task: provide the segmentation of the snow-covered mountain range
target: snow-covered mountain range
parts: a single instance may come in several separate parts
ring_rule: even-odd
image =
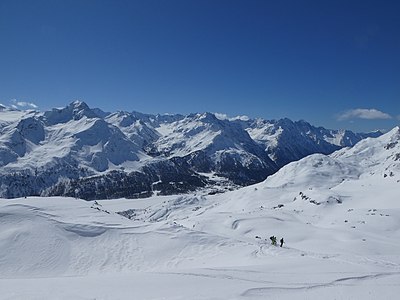
[[[365,134],[317,128],[304,121],[294,122],[288,119],[270,121],[259,119],[252,120],[240,118],[230,119],[210,113],[184,115],[152,115],[135,112],[122,112],[108,113],[90,108],[84,102],[76,101],[63,108],[44,112],[15,110],[2,106],[0,110],[0,196],[5,198],[33,195],[61,195],[81,197],[86,199],[128,197],[146,197],[156,192],[162,194],[180,193],[212,186],[217,191],[260,182],[286,164],[314,153],[328,154],[343,147],[352,146],[363,138],[380,136],[380,132]]]
[[[127,299],[270,299],[396,299],[400,290],[400,205],[399,201],[400,179],[400,128],[397,127],[380,137],[364,139],[351,148],[343,148],[329,155],[314,154],[288,164],[262,182],[225,193],[210,195],[203,190],[181,195],[153,196],[147,199],[124,199],[89,201],[63,197],[33,197],[14,199],[0,199],[0,298],[9,299]],[[270,235],[285,239],[282,247],[270,245]]]

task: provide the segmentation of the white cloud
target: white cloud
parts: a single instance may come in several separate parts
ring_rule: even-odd
[[[19,108],[26,109],[37,109],[38,107],[37,105],[31,102],[19,101],[16,100],[18,99],[12,99],[11,102],[12,103],[11,107],[15,109],[21,109]]]
[[[340,121],[359,118],[357,119],[367,119],[371,120],[376,119],[390,119],[393,117],[388,114],[383,112],[376,109],[367,109],[359,108],[357,109],[353,109],[346,111],[340,115],[338,117],[339,122]]]
[[[226,114],[220,113],[213,113],[217,119],[222,120],[237,121],[235,120],[248,121],[250,118],[248,116],[244,115],[232,117],[230,117]]]
[[[248,121],[250,118],[248,116],[244,115],[240,115],[232,118],[230,118],[231,121],[234,120]]]
[[[222,120],[226,120],[230,118],[225,114],[221,113],[213,113],[217,119]]]

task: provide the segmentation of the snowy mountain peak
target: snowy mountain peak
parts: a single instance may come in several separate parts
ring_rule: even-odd
[[[74,101],[69,104],[69,106],[78,107],[82,107],[89,108],[87,104],[83,101],[77,100]]]
[[[125,127],[131,126],[133,124],[138,120],[133,114],[123,111],[119,111],[117,112],[112,114],[107,117],[107,118],[109,121],[118,123],[120,126]]]
[[[198,120],[202,120],[204,122],[210,122],[208,123],[216,122],[220,121],[214,114],[209,112],[207,112],[200,114],[196,114],[196,118],[197,116]]]
[[[397,126],[395,127],[387,133],[382,136],[383,138],[388,137],[393,142],[399,141],[400,139],[400,126]]]
[[[97,118],[99,117],[96,113],[92,111],[86,103],[81,101],[75,101],[70,104],[64,108],[60,109],[55,108],[50,111],[44,112],[44,120],[48,125],[52,125],[62,123],[66,123],[72,120],[78,120],[83,117],[92,118]]]
[[[84,102],[76,100],[69,105],[67,106],[67,110],[73,111],[72,112],[74,117],[78,119],[82,118],[84,116],[91,118],[94,118],[98,116],[89,108],[89,106]]]

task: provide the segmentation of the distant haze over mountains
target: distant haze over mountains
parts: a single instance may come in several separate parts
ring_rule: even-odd
[[[0,107],[0,197],[15,197],[31,195],[65,195],[90,199],[128,197],[145,197],[154,194],[168,194],[181,193],[207,187],[216,192],[260,182],[286,164],[314,153],[329,154],[343,147],[351,147],[364,138],[381,136],[381,132],[359,133],[315,127],[304,121],[294,122],[288,119],[272,120],[237,118],[232,119],[222,118],[218,114],[206,113],[185,115],[153,115],[134,112],[121,112],[107,113],[97,108],[91,109],[85,102],[75,101],[64,108],[43,112],[14,110],[4,106]]]

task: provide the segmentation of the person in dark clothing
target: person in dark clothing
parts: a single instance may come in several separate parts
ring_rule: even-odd
[[[284,243],[284,239],[282,237],[280,240],[280,247],[282,247]]]
[[[271,242],[272,245],[276,246],[276,237],[275,236],[271,236],[270,238]]]

